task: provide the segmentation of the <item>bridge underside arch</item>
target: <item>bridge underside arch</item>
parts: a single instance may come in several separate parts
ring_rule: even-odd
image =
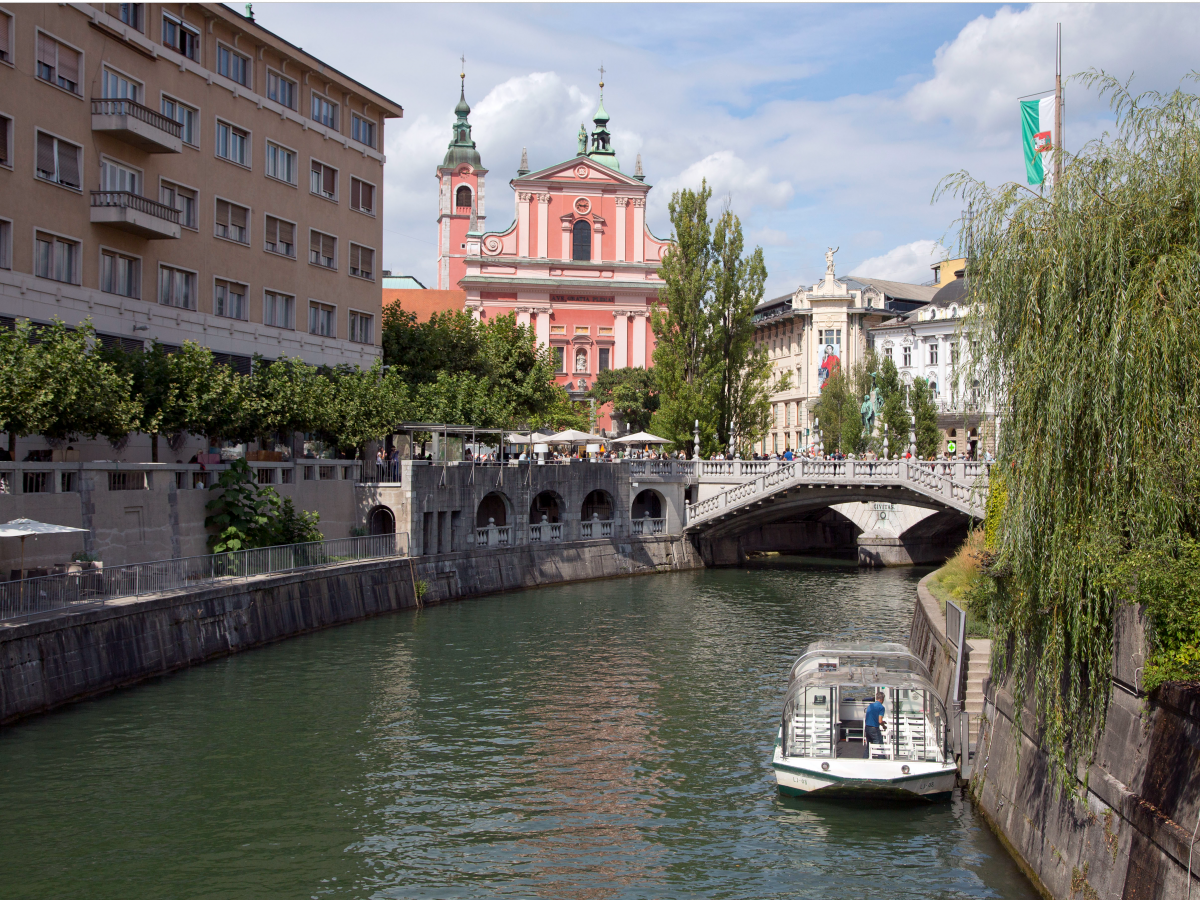
[[[944,507],[925,495],[904,488],[803,486],[780,491],[689,530],[707,566],[739,565],[755,552],[763,551],[839,555],[849,552],[857,553],[860,566],[906,565],[939,562],[950,556],[966,537],[971,519],[966,514]],[[851,503],[883,503],[923,508],[933,511],[902,533],[878,534],[867,531],[832,507]]]

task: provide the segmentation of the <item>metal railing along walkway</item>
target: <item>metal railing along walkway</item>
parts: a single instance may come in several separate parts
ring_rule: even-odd
[[[263,575],[276,574],[354,561],[408,556],[408,534],[401,533],[364,536],[245,550],[222,554],[158,561],[79,571],[0,583],[0,620],[71,607],[83,603],[93,603],[237,581]]]

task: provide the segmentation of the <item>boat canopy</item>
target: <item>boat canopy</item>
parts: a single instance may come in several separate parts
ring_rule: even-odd
[[[798,679],[813,682],[835,684],[845,681],[850,673],[856,672],[859,680],[863,677],[863,670],[870,670],[884,676],[914,675],[929,680],[930,674],[927,667],[904,644],[889,642],[851,642],[822,641],[811,643],[791,667],[788,680],[789,688]]]

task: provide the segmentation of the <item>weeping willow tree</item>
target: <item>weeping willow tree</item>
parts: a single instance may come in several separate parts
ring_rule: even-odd
[[[973,312],[968,326],[981,340],[980,380],[1001,416],[999,454],[1006,500],[1000,521],[988,525],[995,539],[985,606],[999,652],[993,654],[996,677],[1008,679],[1019,712],[1030,698],[1060,785],[1073,787],[1076,764],[1090,761],[1105,720],[1110,687],[1115,609],[1138,596],[1130,560],[1155,558],[1170,566],[1200,533],[1200,98],[1185,91],[1134,94],[1114,78],[1095,70],[1081,79],[1109,100],[1116,117],[1114,129],[1067,161],[1060,182],[1042,193],[1012,183],[993,189],[961,172],[938,187],[964,198],[972,212],[962,223]],[[1156,637],[1152,609],[1151,650]]]

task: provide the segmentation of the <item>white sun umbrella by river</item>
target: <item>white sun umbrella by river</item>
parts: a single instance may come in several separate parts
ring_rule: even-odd
[[[673,442],[671,440],[656,436],[647,432],[642,431],[635,434],[629,435],[615,440],[614,443],[633,444],[668,444]]]
[[[573,429],[569,429],[553,435],[545,440],[547,443],[572,444],[594,442],[600,440],[597,436],[589,434]]]
[[[86,529],[41,522],[25,518],[19,518],[0,525],[0,538],[7,537],[19,537],[21,541],[21,554],[20,579],[24,580],[25,539],[30,536],[63,534],[75,532],[85,533]]]

